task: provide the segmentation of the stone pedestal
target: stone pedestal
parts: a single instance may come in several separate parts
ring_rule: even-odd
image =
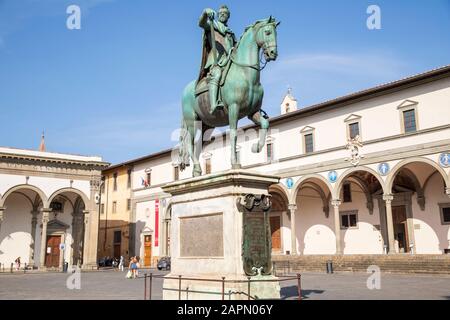
[[[222,276],[227,281],[238,281],[233,283],[225,282],[225,300],[247,299],[248,285],[247,279],[250,275],[251,279],[277,280],[271,273],[272,264],[270,259],[271,247],[270,227],[268,217],[270,206],[270,198],[268,194],[268,187],[279,182],[278,177],[235,169],[179,181],[166,185],[163,190],[172,195],[171,260],[171,272],[167,277],[177,278],[164,280],[163,299],[179,299],[179,275],[181,275],[181,299],[198,300],[222,299]],[[253,298],[264,299],[280,299],[280,287],[277,281],[272,282],[251,282],[250,294]],[[217,282],[209,282],[198,280],[183,280],[183,278],[192,278],[218,280]]]

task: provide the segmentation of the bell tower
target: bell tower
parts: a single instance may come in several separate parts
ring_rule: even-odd
[[[298,109],[298,106],[296,98],[292,95],[292,89],[293,88],[289,87],[285,96],[282,101],[281,105],[280,106],[280,114],[282,115],[290,112],[295,111]]]

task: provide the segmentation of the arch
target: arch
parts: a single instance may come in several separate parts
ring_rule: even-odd
[[[387,178],[386,187],[387,193],[391,193],[394,180],[396,176],[400,171],[405,166],[411,163],[415,163],[415,162],[428,164],[436,169],[440,173],[444,180],[446,187],[449,188],[450,186],[450,179],[443,169],[435,162],[427,158],[419,157],[415,157],[407,159],[401,161],[393,167],[390,173]]]
[[[48,206],[49,206],[56,196],[61,195],[65,192],[71,192],[76,194],[80,196],[83,201],[85,205],[85,207],[87,207],[89,203],[89,200],[87,196],[81,191],[77,189],[73,188],[63,188],[56,190],[49,198],[47,202],[48,202]],[[74,205],[71,202],[72,206]]]
[[[293,191],[289,200],[289,203],[291,203],[295,204],[296,202],[297,195],[301,185],[305,182],[309,180],[316,179],[320,180],[325,183],[331,195],[333,192],[333,188],[332,186],[326,178],[318,174],[307,174],[309,175],[302,176],[295,184],[293,188]]]
[[[287,206],[292,203],[289,202],[289,192],[287,188],[282,184],[278,183],[280,184],[274,184],[269,187],[269,193],[276,193],[280,195],[285,202]]]
[[[437,171],[433,171],[425,180],[422,188],[424,193],[425,193],[426,188],[432,177],[436,174],[438,174],[438,172]]]
[[[370,192],[369,188],[364,180],[357,176],[350,177],[356,181],[350,181],[352,182],[359,186],[365,195],[366,199],[366,206],[369,211],[369,214],[372,215],[373,213],[373,198],[371,193]]]
[[[326,218],[330,217],[329,216],[329,197],[327,197],[321,187],[317,184],[311,181],[306,181],[301,185],[299,190],[305,189],[309,189],[313,190],[318,193],[323,203],[323,208],[322,208]]]
[[[355,172],[362,171],[367,172],[371,174],[377,179],[381,186],[384,193],[386,193],[386,189],[385,184],[383,180],[376,171],[368,167],[364,166],[358,166],[349,169],[344,172],[338,179],[335,186],[333,195],[333,199],[339,199],[340,193],[340,191],[344,182],[351,174]]]
[[[42,202],[44,207],[46,207],[47,201],[47,197],[43,191],[39,188],[33,185],[25,184],[20,184],[22,185],[17,185],[13,187],[12,187],[5,192],[3,196],[0,200],[0,207],[4,207],[4,204],[9,195],[13,193],[22,189],[26,189],[31,190],[37,193],[39,196]]]

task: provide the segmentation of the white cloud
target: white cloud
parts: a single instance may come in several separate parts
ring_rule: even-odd
[[[294,73],[300,76],[302,73],[319,72],[338,74],[344,76],[364,76],[370,78],[394,78],[401,74],[406,65],[404,61],[387,53],[359,52],[361,53],[306,53],[290,56],[275,62],[274,66],[270,69],[269,73],[268,81],[273,82],[284,78],[288,74]]]

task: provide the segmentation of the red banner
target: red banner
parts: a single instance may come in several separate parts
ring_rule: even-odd
[[[159,199],[156,199],[155,202],[155,240],[154,245],[156,248],[159,244]]]

